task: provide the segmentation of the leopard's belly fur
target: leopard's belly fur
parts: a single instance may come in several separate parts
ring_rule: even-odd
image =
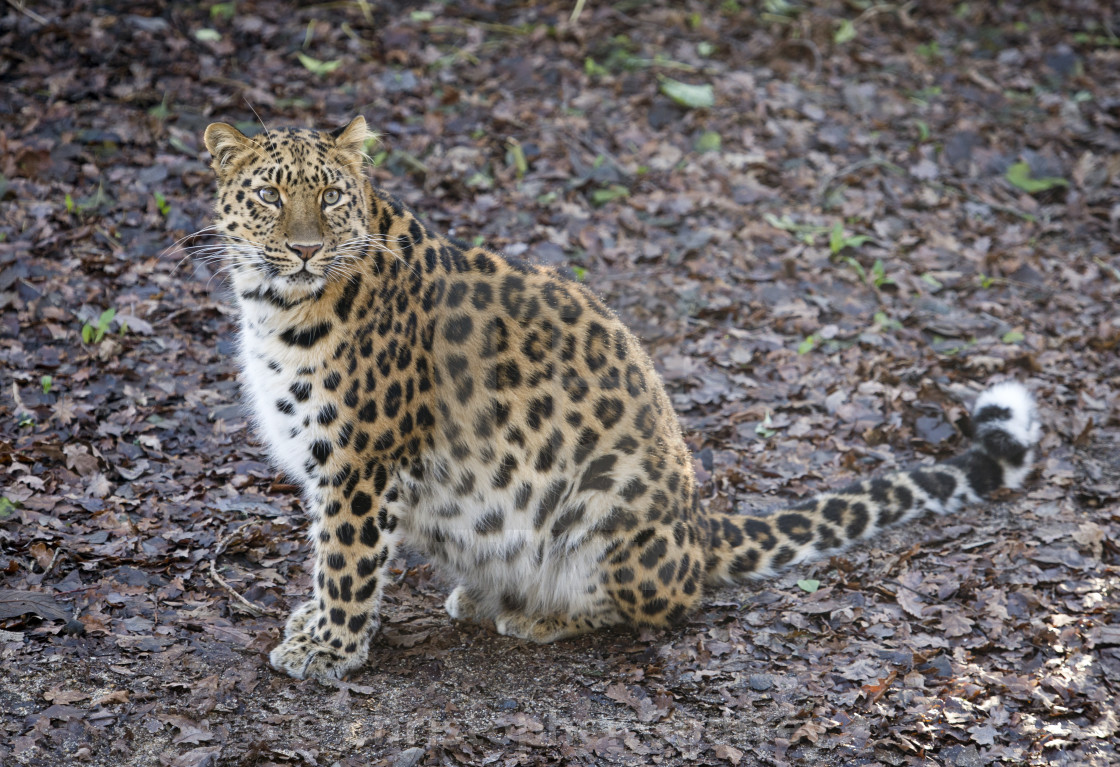
[[[233,285],[239,306],[242,376],[258,429],[278,465],[303,487],[315,548],[314,598],[294,610],[271,662],[296,677],[337,678],[365,661],[389,562],[401,541],[422,550],[458,583],[445,605],[452,617],[493,622],[499,632],[543,643],[617,623],[673,625],[697,605],[707,584],[770,573],[789,563],[823,555],[926,511],[947,512],[1003,486],[1017,487],[1029,470],[1039,431],[1030,395],[1013,383],[983,393],[975,410],[976,446],[948,462],[865,481],[765,517],[710,513],[700,502],[687,448],[659,377],[634,336],[592,293],[552,272],[449,240],[427,229],[410,211],[362,177],[360,151],[368,133],[360,117],[334,134],[287,128],[252,140],[218,123],[205,133],[219,179],[218,226],[229,238]]]

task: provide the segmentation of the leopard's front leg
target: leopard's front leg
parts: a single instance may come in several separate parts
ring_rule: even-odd
[[[270,652],[272,666],[297,678],[338,679],[366,662],[370,638],[380,626],[379,607],[388,564],[396,548],[398,515],[402,510],[397,490],[391,486],[379,500],[371,494],[372,488],[355,489],[347,496],[343,487],[325,493],[317,504],[313,534],[315,553],[314,598],[294,609],[285,629],[283,641]]]

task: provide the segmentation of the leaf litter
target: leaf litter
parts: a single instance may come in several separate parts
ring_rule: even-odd
[[[449,2],[418,11],[402,3],[93,4],[52,1],[0,10],[6,119],[0,129],[0,357],[6,389],[0,426],[0,762],[25,765],[806,764],[1117,764],[1120,657],[1120,354],[1120,116],[1120,17],[1108,3],[960,4],[943,8],[830,2],[612,4]],[[449,585],[415,555],[400,558],[368,667],[334,690],[277,676],[266,663],[286,613],[310,588],[305,517],[293,485],[271,469],[237,399],[231,305],[215,265],[187,257],[183,239],[207,225],[212,186],[200,132],[214,118],[252,126],[256,110],[270,124],[334,125],[362,110],[382,134],[370,173],[442,229],[569,270],[595,288],[645,340],[681,415],[709,504],[718,509],[764,509],[875,472],[950,455],[965,445],[967,403],[989,377],[1017,377],[1037,392],[1046,429],[1038,475],[1025,492],[954,518],[927,520],[768,581],[713,592],[685,628],[672,632],[610,632],[543,647],[520,646],[483,627],[452,623],[439,607]]]

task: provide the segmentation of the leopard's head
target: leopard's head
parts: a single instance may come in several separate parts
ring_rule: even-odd
[[[287,298],[297,298],[322,290],[329,281],[351,274],[354,262],[364,256],[372,241],[369,228],[370,186],[363,173],[364,147],[371,134],[361,115],[342,128],[329,132],[291,128],[268,130],[250,138],[228,123],[209,124],[204,137],[218,181],[215,228],[227,238],[225,252],[235,287],[239,289],[267,288]]]

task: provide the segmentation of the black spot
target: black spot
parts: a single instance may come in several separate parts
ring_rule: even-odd
[[[777,569],[782,567],[790,562],[796,554],[796,550],[788,546],[782,546],[773,557],[770,562],[771,566]]]
[[[451,316],[444,324],[444,335],[445,339],[454,344],[461,344],[469,338],[473,329],[473,322],[470,316],[465,314]]]
[[[335,305],[334,310],[340,321],[346,322],[352,309],[353,303],[357,296],[362,282],[362,275],[358,273],[352,276],[348,281],[341,295]]]
[[[739,553],[732,562],[729,568],[729,573],[732,575],[754,572],[758,567],[760,558],[760,554],[758,550],[752,548]]]
[[[551,528],[551,534],[553,538],[557,538],[567,532],[573,526],[579,522],[585,515],[585,505],[581,503],[574,506],[566,506]]]
[[[563,442],[563,435],[559,429],[554,429],[551,434],[547,443],[543,446],[538,454],[534,468],[540,472],[546,472],[551,469],[556,459],[556,454]]]
[[[327,558],[327,565],[330,570],[340,570],[344,569],[346,563],[343,555],[337,552],[330,554]]]
[[[750,539],[756,543],[764,550],[769,551],[777,544],[777,540],[774,536],[769,524],[763,520],[751,518],[747,518],[744,524],[743,530]]]
[[[578,465],[582,463],[594,449],[598,442],[599,436],[598,432],[588,427],[584,427],[581,431],[578,437],[573,458],[574,462]]]
[[[590,461],[579,485],[578,492],[587,490],[604,491],[609,490],[615,482],[609,475],[617,460],[617,456],[613,454],[608,454]]]
[[[532,495],[533,486],[529,483],[524,481],[518,488],[515,494],[515,506],[517,510],[525,510]]]
[[[665,555],[667,551],[667,540],[662,537],[657,537],[645,550],[639,558],[639,562],[646,568],[653,568]]]
[[[306,381],[301,381],[294,383],[289,387],[289,391],[298,402],[303,402],[309,399],[312,389],[311,383]]]
[[[796,513],[784,513],[777,516],[776,521],[778,530],[797,543],[802,544],[808,543],[813,537],[811,522],[807,517]]]
[[[279,412],[289,416],[294,415],[295,411],[294,405],[288,399],[280,399],[276,401],[276,407]]]
[[[490,283],[482,282],[477,282],[474,286],[471,302],[473,307],[478,310],[483,310],[492,303],[493,293]]]
[[[632,582],[635,577],[633,569],[629,567],[621,567],[614,571],[613,579],[617,584],[626,584]]]
[[[498,316],[488,320],[482,331],[482,347],[481,354],[482,358],[489,358],[508,351],[509,347],[509,333],[504,320]]]
[[[624,406],[621,400],[613,397],[603,397],[598,400],[595,405],[594,412],[595,417],[601,422],[604,428],[608,430],[614,426],[622,416],[624,412]]]
[[[485,382],[486,387],[491,390],[497,391],[518,386],[521,381],[521,375],[517,363],[511,360],[497,363],[488,370]]]
[[[361,602],[365,602],[372,596],[378,585],[378,581],[376,577],[372,577],[356,592],[355,597],[356,601]]]
[[[500,509],[495,509],[487,512],[480,518],[476,522],[474,528],[476,533],[480,535],[485,535],[500,532],[504,525],[504,515]]]
[[[851,505],[850,510],[850,518],[845,528],[845,534],[850,541],[860,537],[866,528],[869,521],[869,513],[866,504],[858,502]]]
[[[385,417],[390,419],[395,418],[400,408],[402,396],[402,388],[400,382],[394,381],[388,388],[385,395],[383,407],[383,413]]]
[[[910,477],[918,487],[934,498],[943,503],[951,497],[957,486],[956,479],[950,474],[933,470],[918,469],[910,472]]]
[[[511,454],[505,454],[493,479],[492,484],[495,489],[502,489],[508,486],[512,480],[512,476],[518,465],[517,459]]]
[[[352,524],[348,522],[344,522],[335,530],[335,534],[339,541],[344,545],[349,546],[353,544],[355,534],[355,530]]]
[[[656,615],[666,610],[668,606],[668,600],[663,597],[657,597],[647,600],[642,606],[642,612],[647,615]]]
[[[341,509],[341,505],[339,501],[333,500],[324,505],[324,515],[327,517],[332,517],[338,514]]]
[[[356,571],[359,576],[364,578],[375,572],[378,566],[374,558],[370,557],[363,557],[357,562]],[[367,520],[367,523],[372,523],[372,520]],[[374,535],[376,536],[377,532],[375,527]]]
[[[367,620],[367,616],[364,612],[353,616],[349,619],[347,626],[348,630],[352,633],[359,633],[364,626]]]
[[[835,524],[841,524],[848,505],[847,501],[834,497],[827,500],[821,513],[824,519]]]
[[[363,491],[356,492],[351,501],[351,513],[355,516],[360,517],[370,512],[372,508],[372,499],[370,495]]]
[[[305,327],[291,327],[281,333],[280,338],[287,345],[309,348],[315,344],[329,333],[332,328],[332,324],[329,320],[317,324]]]
[[[335,391],[341,382],[341,374],[337,371],[333,371],[324,378],[323,383],[324,388],[329,391]]]
[[[642,495],[648,490],[648,486],[636,477],[629,480],[623,487],[619,494],[622,498],[628,502],[632,501]]]
[[[539,530],[547,519],[555,509],[568,489],[568,485],[566,481],[562,479],[557,479],[552,482],[545,491],[541,499],[534,517],[534,527]]]
[[[457,308],[462,302],[468,291],[468,287],[466,283],[461,281],[454,282],[447,294],[446,305],[452,309]]]
[[[371,517],[364,521],[361,529],[359,539],[362,544],[367,547],[374,547],[377,543],[380,535],[377,524],[375,524],[375,520]]]
[[[329,403],[321,408],[317,417],[317,422],[323,426],[329,426],[337,417],[337,408],[333,403]]]
[[[535,431],[540,429],[543,422],[551,418],[553,411],[553,398],[549,395],[530,400],[527,417],[527,422],[530,428]]]
[[[587,330],[585,344],[585,360],[591,372],[596,372],[606,364],[610,349],[610,337],[608,331],[600,324],[592,322]]]
[[[329,441],[321,440],[316,440],[311,447],[311,453],[319,465],[324,464],[329,458],[333,450],[332,446]]]

